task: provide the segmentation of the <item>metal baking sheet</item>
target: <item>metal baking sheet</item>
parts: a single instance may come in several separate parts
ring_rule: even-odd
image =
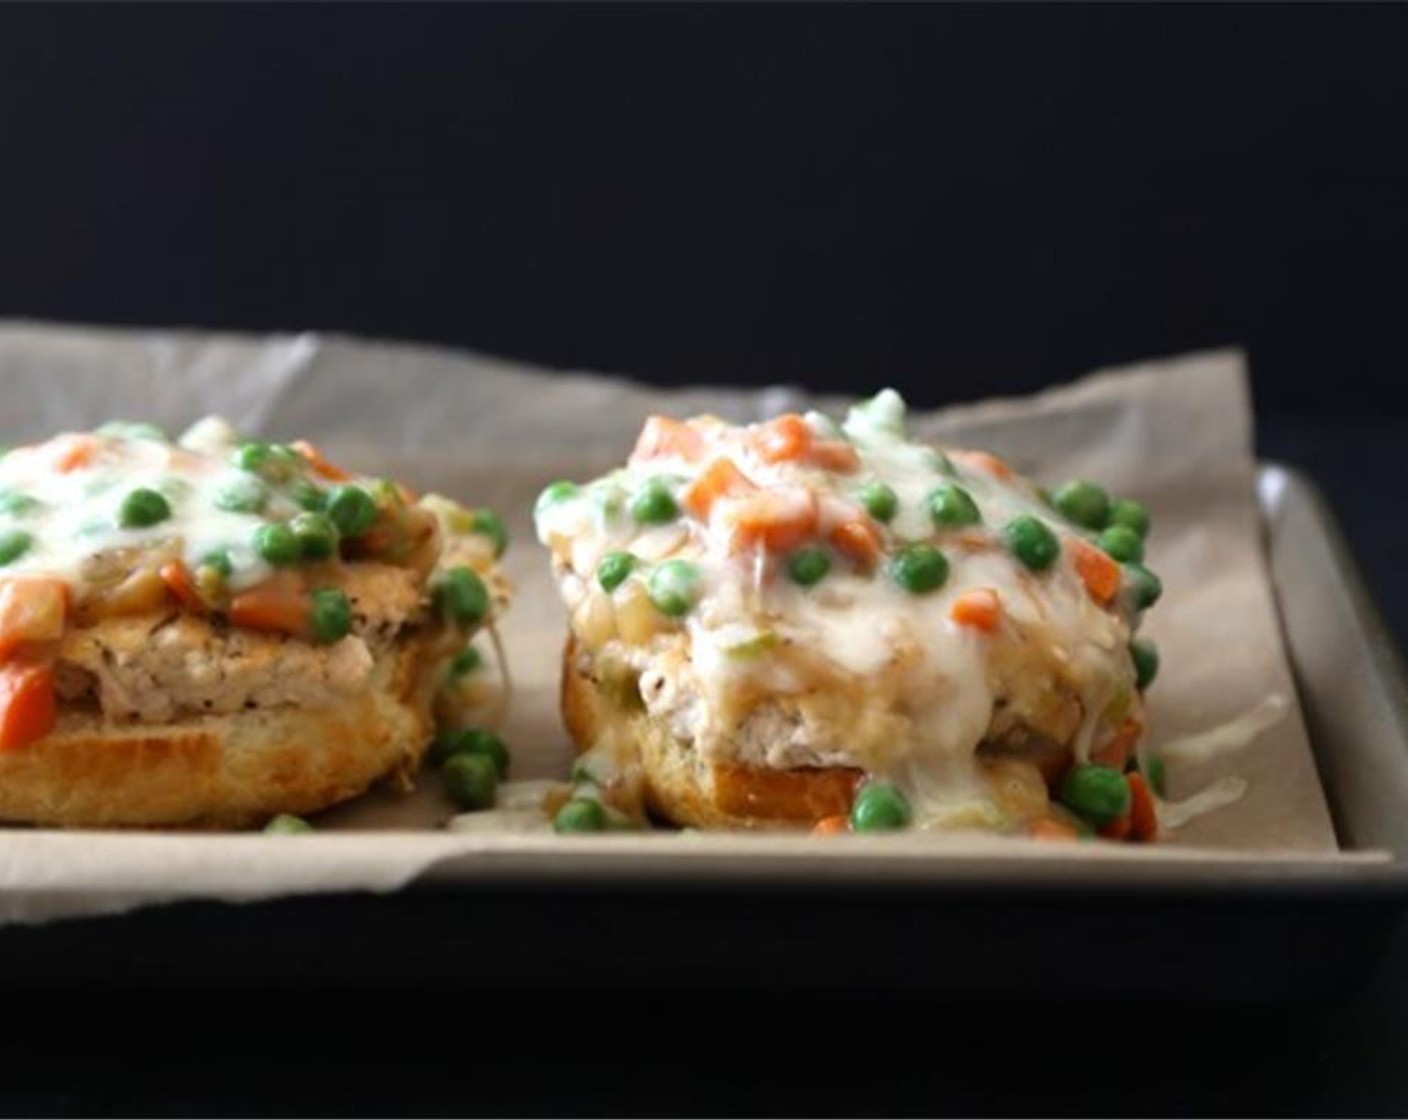
[[[1144,997],[1225,1002],[1322,996],[1360,981],[1374,965],[1408,896],[1408,715],[1401,664],[1315,487],[1293,470],[1267,465],[1259,476],[1267,548],[1289,648],[1342,847],[1352,858],[1328,862],[1256,858],[1107,860],[1079,857],[1016,861],[996,875],[990,860],[891,860],[863,845],[798,845],[797,852],[753,862],[689,851],[581,851],[568,862],[521,844],[516,852],[441,866],[407,891],[388,896],[353,894],[290,899],[247,906],[194,902],[38,928],[0,928],[0,977],[10,982],[137,983],[157,978],[170,984],[227,986],[269,981],[436,986],[437,990],[651,987],[714,992],[729,989],[923,992],[947,998]]]

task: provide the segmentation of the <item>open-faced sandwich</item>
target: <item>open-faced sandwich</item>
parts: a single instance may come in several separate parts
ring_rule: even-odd
[[[353,476],[328,462],[311,445],[244,442],[222,421],[208,418],[174,442],[148,425],[116,424],[9,451],[0,461],[0,819],[77,826],[244,826],[282,814],[309,813],[357,795],[380,778],[406,775],[417,765],[431,738],[434,695],[445,668],[507,602],[507,586],[495,567],[503,532],[497,518],[417,496],[391,481]]]
[[[561,687],[565,723],[581,751],[579,796],[562,809],[560,828],[600,826],[608,809],[699,827],[817,826],[824,831],[904,827],[979,827],[1056,836],[1088,831],[1149,840],[1157,829],[1149,783],[1134,758],[1144,722],[1141,694],[1158,668],[1153,645],[1133,637],[1141,615],[1160,596],[1160,581],[1141,564],[1149,520],[1144,508],[1079,480],[1048,496],[989,453],[928,446],[906,439],[903,401],[888,390],[853,409],[841,425],[819,414],[789,415],[741,428],[712,417],[649,420],[626,466],[585,485],[554,483],[540,497],[535,517],[571,617]]]

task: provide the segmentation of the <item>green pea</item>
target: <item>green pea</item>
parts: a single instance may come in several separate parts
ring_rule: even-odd
[[[632,499],[630,505],[631,514],[636,521],[643,524],[662,524],[673,520],[678,516],[679,510],[677,502],[664,483],[658,480],[652,479],[643,486]]]
[[[258,474],[272,459],[272,449],[268,444],[252,441],[241,444],[231,455],[231,463],[242,471]]]
[[[1040,519],[1030,515],[1020,515],[1003,526],[1003,537],[1008,548],[1024,566],[1033,571],[1044,571],[1053,564],[1060,552],[1060,545],[1055,535]]]
[[[1129,787],[1122,773],[1114,768],[1084,762],[1072,768],[1058,786],[1057,797],[1065,805],[1100,829],[1127,813],[1130,806]]]
[[[284,482],[306,469],[307,461],[292,448],[284,445],[255,442],[246,442],[236,449],[231,460],[236,467],[251,474],[255,474],[271,482]]]
[[[263,482],[253,476],[245,475],[232,478],[223,483],[214,494],[213,501],[215,507],[225,512],[256,513],[262,512],[269,498],[269,489]]]
[[[621,585],[629,576],[635,565],[635,557],[629,552],[615,551],[605,555],[598,566],[597,575],[599,584],[603,590],[609,594]]]
[[[1145,772],[1150,786],[1154,793],[1161,797],[1165,796],[1166,782],[1166,771],[1164,759],[1156,757],[1152,757],[1145,760]]]
[[[1126,499],[1115,502],[1110,511],[1108,525],[1127,528],[1134,532],[1142,539],[1148,536],[1151,526],[1151,519],[1146,507],[1138,501]]]
[[[936,526],[943,528],[957,528],[977,524],[982,520],[978,506],[967,490],[955,484],[944,484],[935,489],[927,499],[931,517]]]
[[[606,810],[600,802],[589,798],[573,798],[566,802],[557,812],[553,821],[554,832],[561,834],[605,831],[608,822]]]
[[[1083,480],[1073,480],[1060,487],[1054,495],[1054,506],[1068,519],[1078,525],[1091,530],[1099,530],[1105,527],[1110,515],[1110,500],[1105,490],[1096,484]]]
[[[883,482],[873,481],[862,488],[859,494],[860,501],[870,516],[879,522],[887,524],[894,518],[898,510],[898,497],[895,491]]]
[[[339,485],[327,493],[326,512],[342,536],[352,538],[364,536],[377,521],[378,508],[371,496],[363,488],[353,485]]]
[[[441,728],[432,739],[428,748],[428,756],[430,763],[436,766],[441,766],[458,751],[462,733],[459,729]]]
[[[442,765],[457,754],[472,754],[486,757],[492,761],[497,775],[501,779],[506,777],[509,769],[510,757],[507,746],[499,736],[490,731],[479,729],[463,730],[448,729],[438,732],[431,744],[429,754],[432,763]]]
[[[463,627],[479,623],[488,613],[490,608],[489,592],[480,577],[470,567],[458,566],[443,573],[432,583],[432,601],[437,611],[443,617]]]
[[[353,618],[353,610],[348,596],[340,589],[330,588],[312,591],[310,619],[315,640],[324,643],[336,642],[347,636],[351,629]]]
[[[497,775],[501,780],[507,777],[510,764],[510,756],[509,751],[503,739],[492,731],[481,729],[473,729],[462,732],[455,753],[462,752],[487,757],[493,762]]]
[[[579,492],[578,486],[572,482],[559,480],[548,485],[540,494],[535,504],[535,516],[540,514],[548,508],[576,497]]]
[[[1153,642],[1142,638],[1136,638],[1130,645],[1129,649],[1136,673],[1136,685],[1141,690],[1145,689],[1156,679],[1160,662],[1157,648]]]
[[[300,508],[310,512],[320,512],[324,510],[327,502],[327,495],[322,489],[308,479],[294,479],[285,486],[285,491],[290,500]]]
[[[905,797],[894,785],[884,782],[869,782],[856,794],[850,814],[850,826],[856,832],[877,831],[892,831],[906,828],[911,823],[912,815],[910,805]]]
[[[265,834],[274,834],[293,835],[314,833],[314,828],[310,823],[300,816],[284,813],[271,818],[266,824],[263,830]]]
[[[444,729],[437,733],[430,746],[429,757],[433,764],[442,765],[456,755],[464,753],[487,757],[493,762],[496,773],[501,780],[507,776],[510,763],[509,751],[503,740],[493,732],[481,729],[462,730]]]
[[[447,792],[457,805],[463,809],[473,811],[488,809],[494,805],[497,793],[498,775],[494,760],[486,755],[456,751],[444,762],[441,771]]]
[[[18,518],[23,517],[37,509],[42,504],[37,500],[22,493],[11,491],[0,492],[0,514]]]
[[[486,508],[481,508],[473,511],[470,524],[471,532],[489,537],[493,543],[495,559],[502,557],[508,547],[508,534],[503,520],[494,512]]]
[[[1131,529],[1121,526],[1113,526],[1100,533],[1097,542],[1099,547],[1114,559],[1123,563],[1137,563],[1143,559],[1143,540]]]
[[[0,566],[8,565],[17,560],[30,550],[33,544],[33,539],[31,535],[23,530],[16,529],[0,530]]]
[[[469,646],[455,655],[451,660],[448,667],[450,675],[454,678],[461,678],[479,669],[482,664],[482,655],[476,647]]]
[[[901,549],[892,556],[887,567],[890,577],[899,587],[913,594],[924,594],[937,590],[947,581],[950,567],[945,556],[932,546],[924,544],[914,544]]]
[[[229,552],[225,550],[216,550],[203,556],[200,560],[198,566],[212,569],[223,579],[227,579],[233,574],[233,564]]]
[[[276,566],[284,566],[293,564],[301,558],[302,551],[299,539],[287,525],[280,523],[271,523],[260,525],[254,534],[253,543],[256,553],[269,564]]]
[[[1159,600],[1163,591],[1162,582],[1156,574],[1141,564],[1133,563],[1123,565],[1123,584],[1134,608],[1141,611],[1150,608]]]
[[[146,488],[139,488],[129,492],[124,498],[118,510],[118,523],[123,528],[144,528],[160,523],[170,518],[172,510],[169,503],[165,497],[155,490]]]
[[[330,517],[322,513],[306,512],[295,516],[289,523],[289,527],[298,540],[302,556],[306,560],[326,560],[335,555],[338,547],[338,532]]]
[[[821,581],[829,573],[831,562],[828,552],[819,547],[809,546],[798,549],[789,556],[787,562],[787,570],[789,578],[800,586],[810,587]]]
[[[664,614],[671,617],[681,617],[691,610],[699,595],[699,572],[693,564],[684,560],[671,560],[654,569],[647,583],[647,592],[653,604]]]

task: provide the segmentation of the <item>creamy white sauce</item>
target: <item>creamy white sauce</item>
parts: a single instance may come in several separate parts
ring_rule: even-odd
[[[1273,693],[1249,710],[1230,720],[1205,731],[1164,743],[1157,753],[1164,761],[1190,765],[1210,762],[1220,756],[1243,749],[1248,746],[1268,730],[1282,721],[1290,710],[1290,704],[1286,697]]]
[[[972,759],[993,718],[996,695],[992,636],[952,620],[953,605],[965,593],[985,588],[997,592],[1009,640],[1039,649],[1041,661],[1056,664],[1085,707],[1078,756],[1085,759],[1111,699],[1123,693],[1133,714],[1139,710],[1128,649],[1132,619],[1118,607],[1096,604],[1064,550],[1047,572],[1031,573],[1006,549],[997,533],[1018,514],[1038,517],[1062,540],[1081,533],[1044,504],[1032,486],[1014,475],[999,478],[982,463],[906,440],[901,398],[889,390],[852,411],[841,426],[813,413],[805,420],[819,439],[845,438],[860,456],[860,469],[846,474],[788,462],[766,463],[750,441],[751,431],[708,420],[694,422],[706,445],[697,463],[674,457],[634,460],[568,498],[537,510],[538,536],[558,557],[560,588],[571,611],[603,594],[593,574],[608,551],[630,551],[639,559],[634,574],[609,597],[617,609],[639,593],[652,565],[668,559],[687,559],[699,569],[701,597],[682,622],[688,633],[693,681],[711,711],[728,710],[732,696],[807,692],[818,684],[782,667],[758,639],[766,637],[821,657],[840,678],[883,686],[910,723],[909,739],[861,756],[854,744],[838,745],[856,764],[903,779],[921,816],[942,819],[954,803],[970,804],[984,793]],[[835,525],[864,515],[859,493],[867,483],[881,482],[896,492],[899,512],[881,531],[886,557],[907,543],[928,542],[943,551],[951,570],[941,589],[916,595],[897,587],[883,569],[860,571],[833,550],[830,574],[810,589],[789,581],[779,558],[754,549],[734,551],[730,534],[743,499],[721,498],[705,523],[686,513],[663,527],[640,527],[629,514],[630,497],[650,479],[664,478],[677,498],[711,463],[724,457],[784,509],[817,502],[820,544]],[[982,524],[964,529],[934,528],[927,498],[944,482],[965,488],[981,510]],[[649,647],[626,655],[637,665],[649,663]],[[714,749],[733,749],[725,737]]]
[[[1206,764],[1222,756],[1244,749],[1285,718],[1292,707],[1286,697],[1273,693],[1239,716],[1202,732],[1167,742],[1158,749],[1157,756],[1167,764],[1190,765]],[[1198,817],[1217,811],[1240,800],[1250,786],[1241,776],[1229,775],[1216,780],[1188,798],[1179,801],[1155,800],[1161,827],[1171,831],[1182,827]]]
[[[1196,818],[1224,808],[1239,801],[1246,793],[1249,787],[1248,781],[1240,776],[1230,775],[1214,781],[1198,793],[1177,802],[1156,801],[1156,809],[1160,827],[1170,831],[1177,830]]]
[[[45,573],[81,584],[84,565],[96,555],[118,549],[170,546],[193,571],[207,555],[221,550],[228,552],[233,569],[228,586],[237,591],[267,580],[273,571],[254,549],[255,530],[270,520],[286,520],[299,512],[299,507],[274,484],[261,514],[218,509],[215,498],[226,486],[255,484],[253,476],[236,468],[230,460],[240,441],[225,421],[210,417],[198,423],[177,442],[112,435],[69,434],[36,446],[16,449],[0,459],[0,494],[20,494],[39,503],[26,511],[0,514],[0,529],[20,529],[32,535],[30,550],[3,569],[5,575]],[[125,497],[139,487],[153,490],[166,497],[172,516],[146,528],[122,528],[118,512]],[[70,440],[96,439],[91,459],[68,471],[56,469],[56,458]],[[309,471],[307,481],[317,483]]]

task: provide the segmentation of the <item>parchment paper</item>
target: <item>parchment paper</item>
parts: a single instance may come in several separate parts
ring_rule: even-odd
[[[517,778],[565,776],[570,752],[557,718],[556,691],[564,618],[528,520],[533,498],[554,477],[587,478],[621,461],[649,412],[713,412],[741,421],[813,406],[835,411],[846,402],[789,389],[661,391],[598,376],[544,372],[478,355],[312,335],[252,338],[175,331],[130,332],[12,323],[0,325],[0,443],[13,444],[115,418],[152,420],[173,433],[206,413],[221,413],[245,433],[272,438],[309,437],[355,469],[394,475],[505,515],[514,539],[506,563],[519,591],[502,631],[516,687],[507,727]],[[1285,718],[1245,750],[1210,764],[1170,768],[1170,797],[1180,798],[1229,771],[1248,778],[1250,790],[1239,804],[1195,821],[1158,849],[1110,845],[1096,860],[1340,858],[1290,677],[1260,546],[1247,382],[1240,354],[1219,352],[1102,373],[1029,399],[988,402],[910,418],[913,430],[924,437],[991,449],[1041,480],[1086,476],[1147,501],[1155,522],[1147,563],[1164,579],[1165,595],[1145,624],[1163,657],[1150,705],[1153,742],[1163,742],[1218,725],[1278,693],[1293,702]],[[645,863],[667,857],[777,861],[800,851],[796,838],[647,835],[584,839],[438,831],[453,811],[430,778],[409,797],[381,791],[323,816],[313,838],[0,830],[0,919],[33,921],[193,897],[245,900],[298,892],[396,889],[446,858],[467,879],[556,856],[564,869],[629,871],[633,852]],[[865,846],[903,860],[992,859],[994,868],[1048,856],[1031,845],[913,834]],[[858,382],[857,396],[883,387]]]

